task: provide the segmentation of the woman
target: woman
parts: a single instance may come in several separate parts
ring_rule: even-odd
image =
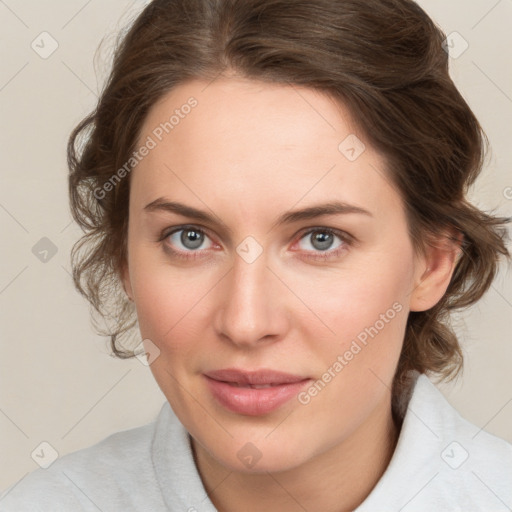
[[[448,403],[426,375],[451,379],[462,369],[462,351],[449,323],[449,312],[475,303],[492,284],[500,255],[509,257],[504,240],[505,219],[486,214],[470,204],[464,195],[481,170],[485,139],[478,122],[449,77],[445,36],[416,4],[408,0],[295,0],[154,0],[142,11],[117,50],[113,70],[95,111],[74,130],[69,141],[70,192],[73,215],[87,233],[73,250],[75,284],[100,314],[118,321],[110,334],[114,353],[123,358],[143,353],[167,400],[154,424],[114,434],[97,445],[62,457],[47,469],[34,472],[4,495],[1,510],[98,510],[278,511],[505,510],[512,505],[512,445],[466,422]],[[121,343],[136,326],[143,342],[131,349]]]

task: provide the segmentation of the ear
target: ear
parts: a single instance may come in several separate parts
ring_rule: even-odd
[[[425,250],[425,255],[417,257],[415,276],[414,287],[411,293],[410,311],[425,311],[436,305],[444,295],[449,285],[451,278],[462,253],[461,247],[463,240],[463,233],[454,230],[435,236],[434,240]]]
[[[121,279],[123,288],[128,298],[132,303],[133,301],[133,291],[132,289],[130,276],[129,271],[128,264],[125,260],[125,262],[122,267],[121,272]]]

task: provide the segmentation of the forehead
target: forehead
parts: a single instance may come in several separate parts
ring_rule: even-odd
[[[296,202],[342,200],[355,204],[370,203],[375,212],[396,205],[398,196],[384,173],[384,158],[371,147],[345,107],[328,96],[312,89],[283,84],[272,84],[232,78],[215,80],[210,83],[196,80],[182,84],[168,93],[150,110],[141,130],[138,146],[151,139],[154,146],[133,171],[132,184],[135,200],[148,203],[163,195],[184,195],[198,206],[214,197],[231,201],[247,214],[258,214],[258,209],[292,206]]]
[[[337,150],[337,143],[345,136],[358,130],[346,110],[328,96],[312,89],[283,84],[272,84],[236,78],[215,80],[211,83],[195,80],[181,84],[165,95],[150,111],[145,121],[142,132],[148,134],[156,131],[157,138],[172,134],[175,143],[200,144],[204,151],[229,145],[232,154],[237,154],[237,149],[248,150],[242,142],[262,142],[263,146],[252,148],[253,158],[259,153],[279,147],[285,149],[307,150],[316,144],[323,143]],[[195,106],[189,107],[192,102]]]

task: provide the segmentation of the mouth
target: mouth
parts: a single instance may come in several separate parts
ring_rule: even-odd
[[[258,385],[254,384],[242,384],[237,382],[221,381],[220,381],[232,386],[242,388],[263,389],[271,387],[274,387],[282,385],[281,383],[265,384]]]
[[[312,379],[308,377],[300,376],[273,370],[264,370],[250,371],[234,369],[224,369],[208,372],[203,374],[210,392],[216,402],[229,411],[244,415],[253,416],[270,413],[283,405],[300,392]]]
[[[210,371],[205,373],[206,376],[212,379],[230,384],[237,385],[241,387],[267,387],[300,382],[310,377],[296,375],[276,370],[269,369],[251,370],[247,370],[232,368],[223,369]]]

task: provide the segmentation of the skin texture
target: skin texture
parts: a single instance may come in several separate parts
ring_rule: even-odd
[[[142,337],[158,347],[160,354],[149,367],[174,411],[191,434],[196,463],[211,500],[220,511],[246,511],[352,510],[364,500],[383,473],[394,450],[398,433],[391,414],[391,384],[402,346],[408,311],[429,309],[442,297],[449,283],[457,255],[456,247],[430,248],[424,256],[416,255],[408,235],[403,203],[385,173],[385,159],[369,145],[346,109],[318,91],[287,85],[262,83],[226,76],[211,83],[192,81],[175,88],[150,110],[141,131],[140,144],[192,96],[199,103],[170,130],[132,171],[128,239],[128,262],[124,272],[124,289],[135,303]],[[396,303],[402,308],[307,405],[293,399],[269,414],[254,417],[226,411],[210,394],[201,374],[209,370],[234,367],[252,370],[270,368],[319,380],[360,333],[373,324]],[[336,200],[367,209],[371,215],[356,213],[324,216],[283,225],[273,225],[282,213]],[[147,211],[143,207],[159,198],[192,206],[215,216],[215,224],[164,211]],[[330,228],[349,234],[354,241],[346,243],[336,236],[326,252],[315,246],[306,228]],[[160,239],[174,228],[190,224],[205,231],[204,241],[196,250],[182,244],[179,233]],[[351,133],[367,145],[361,156],[351,162],[337,147]],[[250,235],[263,251],[251,264],[239,255],[236,248]],[[254,466],[248,468],[236,455],[250,441],[262,456]],[[196,259],[173,257],[168,248],[190,256]],[[313,257],[330,252],[325,261]]]

